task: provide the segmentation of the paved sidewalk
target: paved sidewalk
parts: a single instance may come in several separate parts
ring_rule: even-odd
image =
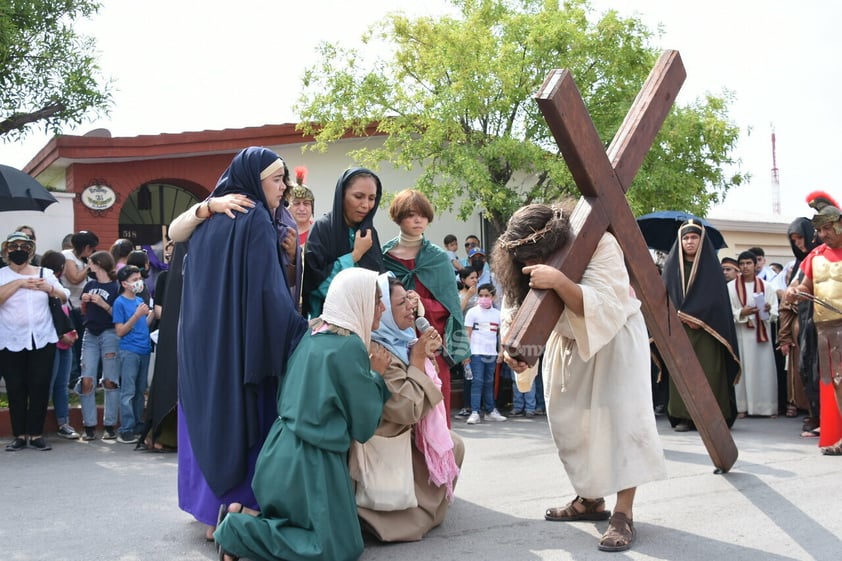
[[[658,420],[668,466],[668,479],[639,488],[634,512],[639,539],[631,551],[619,554],[598,552],[595,544],[608,523],[557,523],[543,521],[544,508],[563,504],[574,495],[552,445],[544,417],[470,426],[455,418],[455,427],[465,440],[467,452],[454,503],[443,526],[430,533],[422,542],[390,545],[368,544],[362,561],[410,560],[417,561],[480,559],[496,561],[629,560],[723,561],[794,560],[838,561],[842,556],[842,458],[820,456],[815,440],[799,438],[801,419],[740,419],[733,433],[741,454],[731,473],[717,476],[697,433],[674,433],[663,417]],[[51,437],[52,451],[0,452],[0,478],[3,488],[0,506],[0,561],[61,560],[78,561],[215,560],[214,546],[203,539],[204,528],[176,507],[176,455],[132,451],[134,446],[109,441],[73,442]]]

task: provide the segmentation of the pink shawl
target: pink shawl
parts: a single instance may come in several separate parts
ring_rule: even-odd
[[[447,426],[445,406],[443,399],[419,421],[416,431],[416,447],[424,454],[429,474],[429,481],[437,486],[446,485],[446,498],[451,503],[453,499],[453,487],[460,470],[456,463],[453,450],[454,444]],[[425,372],[440,390],[442,383],[432,362],[426,358],[425,363]]]

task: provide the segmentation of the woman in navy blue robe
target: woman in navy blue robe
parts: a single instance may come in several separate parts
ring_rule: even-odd
[[[277,154],[265,148],[251,147],[239,152],[220,178],[211,196],[218,197],[233,193],[244,194],[256,203],[254,208],[232,219],[214,214],[194,231],[184,263],[181,314],[178,336],[179,400],[178,486],[180,507],[213,528],[220,503],[238,502],[257,507],[251,485],[255,461],[274,418],[278,381],[306,326],[289,291],[272,212],[280,205],[287,185],[284,180],[286,164]]]

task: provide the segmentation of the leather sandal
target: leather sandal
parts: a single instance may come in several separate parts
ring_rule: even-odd
[[[621,512],[615,512],[609,522],[609,526],[599,542],[598,549],[602,551],[613,552],[624,551],[630,549],[636,538],[636,532],[633,525],[633,521]]]
[[[577,496],[569,503],[563,507],[556,507],[548,508],[545,512],[545,520],[552,521],[568,522],[581,521],[600,521],[609,519],[611,512],[604,509],[604,498],[594,499],[587,499]],[[584,507],[584,511],[580,512],[572,505],[577,502]]]
[[[218,529],[228,514],[229,512],[229,505],[222,503],[219,508],[215,529]],[[215,542],[219,560],[222,561],[226,555],[236,560],[240,559],[226,552],[219,542]],[[240,504],[240,508],[232,512],[239,513],[243,512],[244,505]]]
[[[828,456],[842,456],[842,440],[839,440],[834,444],[830,446],[824,447],[821,448],[821,454]]]

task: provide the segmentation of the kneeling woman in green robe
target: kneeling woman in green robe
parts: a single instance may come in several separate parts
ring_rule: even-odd
[[[252,486],[261,511],[256,513],[233,502],[213,536],[228,560],[243,556],[256,561],[273,560],[344,561],[357,560],[364,550],[347,457],[352,438],[363,443],[374,434],[389,394],[382,376],[389,362],[389,353],[377,344],[369,354],[371,331],[377,328],[384,309],[377,284],[377,273],[360,268],[341,271],[331,283],[321,316],[311,322],[310,327],[290,359],[278,400],[278,415],[258,457]]]

